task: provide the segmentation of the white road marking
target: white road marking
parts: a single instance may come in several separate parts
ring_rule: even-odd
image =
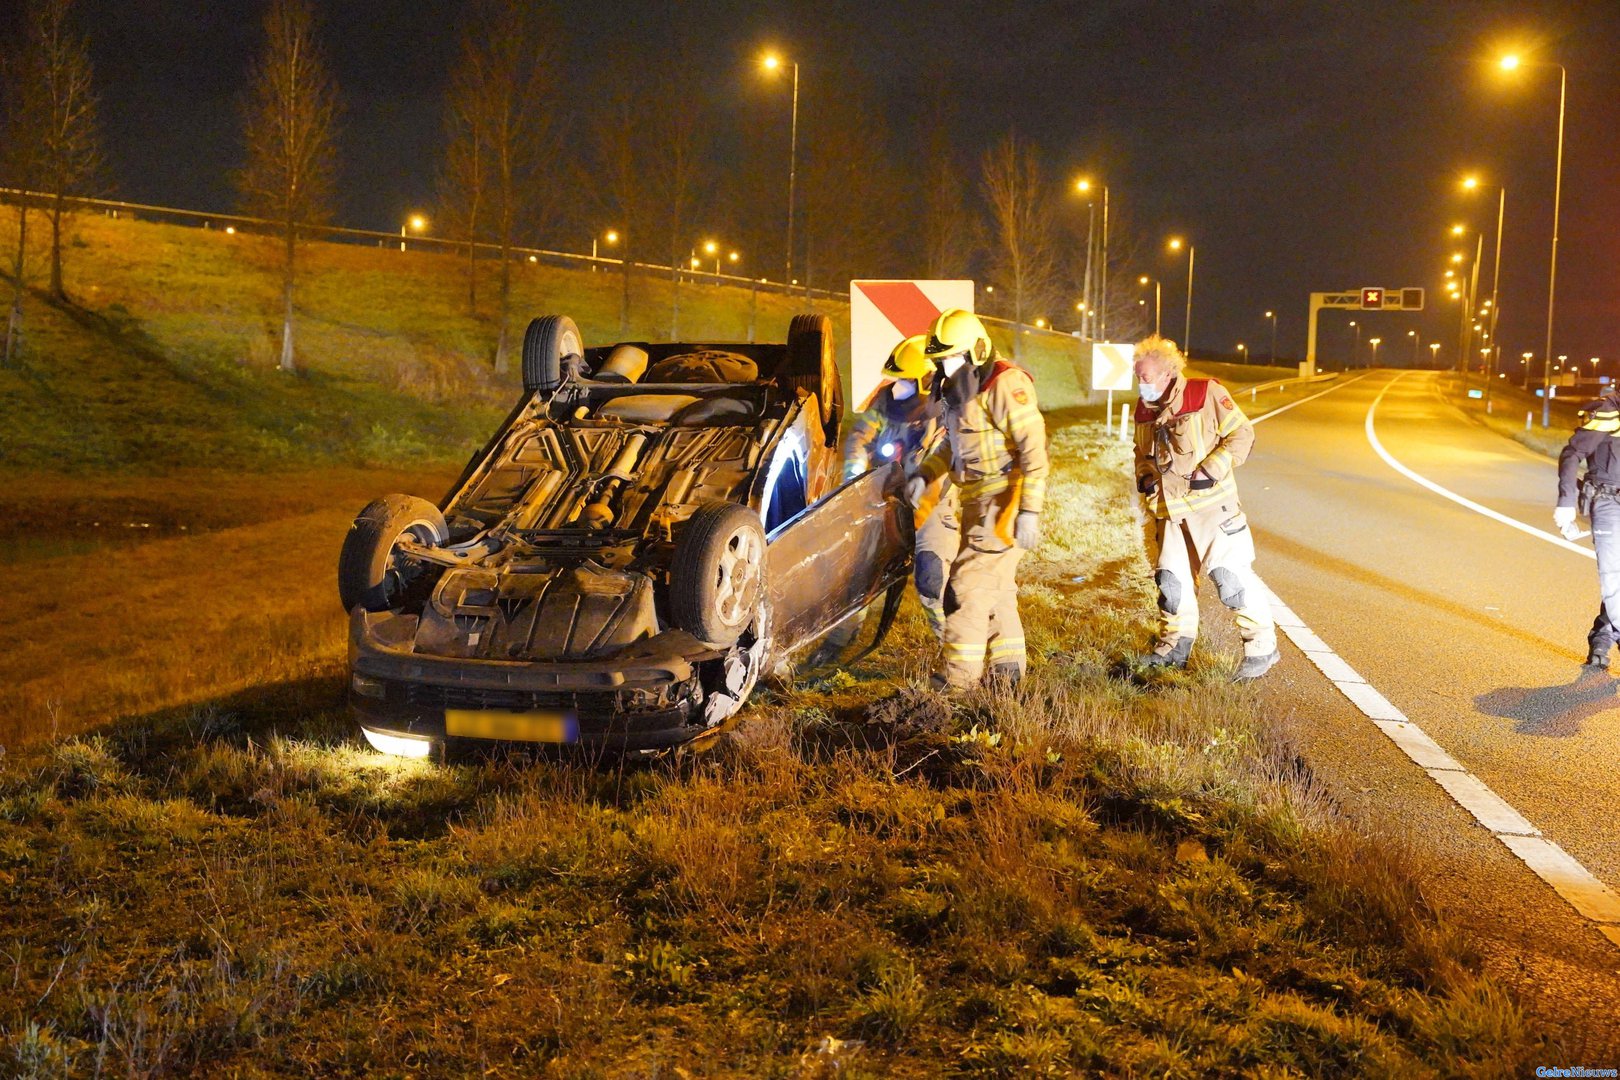
[[[1620,896],[1589,872],[1580,862],[1542,835],[1536,827],[1440,746],[1343,660],[1268,588],[1275,624],[1353,705],[1456,802],[1618,948],[1620,944]],[[1484,507],[1418,475],[1394,459],[1377,440],[1373,421],[1377,405],[1402,374],[1390,380],[1369,407],[1364,430],[1373,448],[1386,463],[1412,481],[1460,505],[1559,546],[1593,557],[1593,552]],[[1357,380],[1353,379],[1253,419],[1256,424]]]
[[[1336,383],[1324,390],[1271,410],[1257,417],[1251,418],[1252,422],[1256,422],[1276,416],[1356,382],[1368,376],[1372,372],[1367,372],[1344,381]]]
[[[1392,379],[1377,396],[1368,411],[1365,423],[1366,436],[1375,452],[1392,468],[1410,480],[1461,506],[1520,531],[1586,557],[1596,559],[1594,550],[1574,543],[1559,536],[1534,527],[1468,499],[1420,475],[1395,459],[1383,446],[1375,433],[1374,418],[1378,405],[1391,387],[1409,372],[1402,372]]]

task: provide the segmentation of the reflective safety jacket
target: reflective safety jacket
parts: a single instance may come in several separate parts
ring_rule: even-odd
[[[844,477],[849,478],[871,470],[899,457],[904,461],[906,475],[915,475],[920,463],[943,437],[943,429],[929,405],[932,398],[919,394],[904,401],[895,401],[891,383],[879,390],[868,409],[857,416],[844,442]]]
[[[1558,506],[1576,506],[1582,480],[1620,491],[1620,394],[1614,394],[1593,403],[1583,410],[1583,419],[1560,454],[1558,473]],[[1584,465],[1584,477],[1578,477],[1577,472]]]
[[[1014,490],[1008,510],[1041,512],[1049,469],[1044,420],[1039,410],[1031,375],[1013,363],[996,358],[982,376],[978,394],[959,407],[947,402],[942,418],[947,436],[922,463],[921,475],[932,481],[949,473],[964,503]]]
[[[1158,402],[1138,400],[1135,410],[1135,453],[1138,490],[1143,491],[1156,518],[1177,521],[1215,504],[1237,504],[1235,469],[1245,461],[1254,442],[1253,426],[1218,380],[1176,377]],[[1171,472],[1190,479],[1190,490],[1183,497],[1169,498],[1163,494],[1161,476]]]

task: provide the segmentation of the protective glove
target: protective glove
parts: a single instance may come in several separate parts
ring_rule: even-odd
[[[1155,477],[1150,473],[1142,473],[1137,478],[1137,489],[1140,494],[1151,498],[1155,493],[1158,487],[1158,483]]]
[[[1566,539],[1571,540],[1579,539],[1583,535],[1576,522],[1577,511],[1575,507],[1565,506],[1560,506],[1555,508],[1553,516],[1554,524]]]
[[[1039,547],[1042,537],[1039,516],[1036,512],[1024,510],[1017,514],[1014,525],[1014,538],[1017,546],[1027,551],[1034,551]]]
[[[1186,496],[1190,490],[1190,479],[1173,472],[1164,472],[1161,477],[1161,489],[1166,498],[1178,498]]]
[[[918,507],[921,503],[927,490],[927,481],[920,475],[909,478],[906,485],[906,498],[909,505],[914,508]]]

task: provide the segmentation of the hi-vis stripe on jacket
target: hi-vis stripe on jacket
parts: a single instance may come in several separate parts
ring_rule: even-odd
[[[1042,511],[1049,467],[1044,426],[1029,373],[1011,363],[998,359],[984,378],[979,394],[959,409],[947,406],[943,420],[949,435],[922,464],[921,474],[931,482],[949,471],[965,502],[994,495],[1016,486],[1018,510]]]
[[[1143,476],[1156,485],[1163,474],[1171,472],[1192,479],[1192,486],[1185,497],[1167,498],[1160,489],[1148,501],[1158,519],[1178,520],[1213,505],[1237,501],[1234,469],[1245,461],[1255,440],[1252,425],[1217,380],[1176,378],[1160,401],[1150,404],[1139,399],[1135,412],[1135,457],[1140,489]]]

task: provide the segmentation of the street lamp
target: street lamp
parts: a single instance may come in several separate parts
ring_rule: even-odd
[[[762,60],[763,67],[769,72],[774,72],[791,62],[793,74],[790,131],[790,170],[788,194],[786,270],[785,281],[790,287],[793,281],[792,270],[795,197],[796,178],[797,110],[799,94],[799,66],[796,61],[785,61],[775,53],[767,53]]]
[[[1076,181],[1076,189],[1080,194],[1088,196],[1088,243],[1083,288],[1092,324],[1092,339],[1106,339],[1109,221],[1109,188],[1107,184],[1095,184],[1087,177]],[[1095,187],[1100,187],[1102,192],[1102,228],[1099,236],[1095,227],[1096,204],[1089,197]],[[1098,272],[1094,275],[1092,262],[1094,250],[1098,253]]]
[[[1248,358],[1247,347],[1244,343],[1240,342],[1236,344],[1236,349],[1240,355],[1240,360],[1246,363]]]
[[[1437,341],[1429,344],[1431,352],[1431,363],[1437,368],[1439,367],[1438,358],[1438,354],[1441,344]]]
[[[616,245],[619,239],[619,233],[612,228],[600,235],[600,240],[610,246]],[[591,257],[593,261],[591,268],[593,273],[597,269],[595,262],[598,256],[598,236],[592,235]]]
[[[1377,367],[1377,349],[1381,341],[1381,337],[1372,337],[1368,340],[1371,347],[1371,358],[1369,366],[1373,367]]]
[[[1413,339],[1413,368],[1418,367],[1421,342],[1419,336],[1415,330],[1408,330],[1407,335]]]
[[[1141,275],[1138,283],[1145,287],[1151,280],[1154,287],[1155,295],[1155,335],[1159,335],[1161,331],[1162,288],[1159,279],[1151,278],[1147,275]]]
[[[1188,242],[1186,246],[1188,253],[1188,278],[1183,350],[1185,354],[1190,355],[1191,350],[1190,341],[1190,326],[1193,298],[1195,246]],[[1172,237],[1167,244],[1171,251],[1179,252],[1184,242],[1178,237]]]
[[[1350,320],[1348,324],[1355,332],[1355,338],[1352,351],[1351,362],[1348,366],[1353,367],[1358,366],[1359,360],[1359,345],[1361,333],[1361,325],[1355,320]]]
[[[1541,61],[1530,66],[1556,66],[1560,72],[1559,107],[1555,165],[1555,190],[1549,277],[1549,290],[1544,349],[1544,368],[1550,362],[1554,315],[1559,223],[1561,194],[1562,159],[1567,91],[1567,69],[1560,63]],[[1507,54],[1500,59],[1500,66],[1503,71],[1511,72],[1526,64],[1517,54]],[[1543,406],[1543,428],[1550,426],[1550,400],[1544,397]]]
[[[1274,311],[1269,310],[1264,313],[1264,317],[1271,321],[1271,346],[1267,364],[1275,365],[1277,345],[1276,346],[1277,330],[1277,317]]]
[[[402,223],[400,231],[400,251],[405,252],[406,245],[407,230],[420,234],[425,231],[428,226],[428,221],[424,216],[418,213],[413,213]]]

